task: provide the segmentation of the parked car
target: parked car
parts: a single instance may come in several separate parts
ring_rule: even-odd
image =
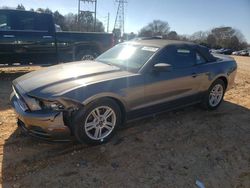
[[[13,92],[11,96],[11,103],[18,116],[18,124],[24,131],[33,136],[49,139],[56,138],[66,138],[66,136],[73,136],[81,143],[100,144],[109,140],[114,134],[118,127],[122,126],[124,122],[137,118],[163,111],[200,103],[207,109],[212,110],[216,109],[221,103],[225,92],[231,88],[235,78],[237,66],[236,62],[231,57],[220,55],[212,56],[207,48],[196,44],[185,42],[153,39],[155,40],[140,40],[123,43],[115,46],[98,57],[93,61],[78,62],[62,64],[53,66],[29,73],[18,78],[13,81]]]
[[[210,49],[209,52],[212,53],[216,53],[218,51],[215,49]]]
[[[222,48],[223,49],[216,50],[216,53],[228,55],[231,55],[233,51],[232,49],[228,49]]]
[[[242,50],[233,52],[232,55],[236,55],[247,56],[249,55],[249,50],[245,49],[247,50]]]
[[[93,33],[71,32],[55,32],[60,30],[60,26],[55,24],[52,15],[48,14],[35,12],[16,10],[9,10],[2,9],[0,12],[0,64],[10,64],[17,63],[26,64],[31,63],[36,64],[66,62],[75,60],[86,59],[92,59],[113,46],[113,34],[105,33]]]
[[[242,50],[239,54],[239,55],[244,56],[249,56],[249,50]]]
[[[232,55],[240,55],[240,54],[242,50],[240,51],[236,51],[232,52]]]

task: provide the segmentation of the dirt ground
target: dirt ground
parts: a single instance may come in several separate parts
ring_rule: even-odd
[[[159,187],[180,188],[187,187],[194,188],[196,180],[200,181],[208,188],[250,188],[250,57],[234,57],[238,64],[238,71],[235,87],[225,95],[225,101],[218,110],[212,112],[203,110],[196,106],[162,114],[128,124],[106,145],[92,147],[75,143],[48,143],[32,139],[22,133],[17,129],[14,111],[10,108],[9,97],[11,90],[11,82],[15,77],[40,67],[24,68],[0,68],[0,173],[0,183],[3,188],[12,187],[16,188],[21,187],[137,187]]]

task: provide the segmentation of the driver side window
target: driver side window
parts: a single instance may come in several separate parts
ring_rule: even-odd
[[[195,64],[195,54],[193,50],[187,46],[180,46],[176,47],[176,49],[174,55],[173,53],[174,57],[174,63],[173,67],[177,69],[181,69],[191,67]]]
[[[170,47],[167,47],[163,49],[154,57],[154,64],[160,63],[164,63],[168,64],[173,65],[173,56],[174,48]]]

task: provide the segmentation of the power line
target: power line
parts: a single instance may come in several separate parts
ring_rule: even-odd
[[[127,3],[127,1],[125,0],[116,0],[116,1],[118,4],[117,12],[116,15],[114,27],[114,31],[118,29],[120,30],[121,34],[122,35],[123,35],[125,30],[124,23],[124,11],[125,3]]]

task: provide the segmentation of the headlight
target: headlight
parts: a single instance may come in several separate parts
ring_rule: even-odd
[[[64,108],[64,106],[58,102],[56,101],[41,101],[41,105],[43,109],[53,110],[57,111],[58,110],[63,110]]]
[[[27,98],[26,96],[25,101],[27,104],[30,110],[33,111],[41,110],[41,107],[38,100],[34,98],[28,97]]]

